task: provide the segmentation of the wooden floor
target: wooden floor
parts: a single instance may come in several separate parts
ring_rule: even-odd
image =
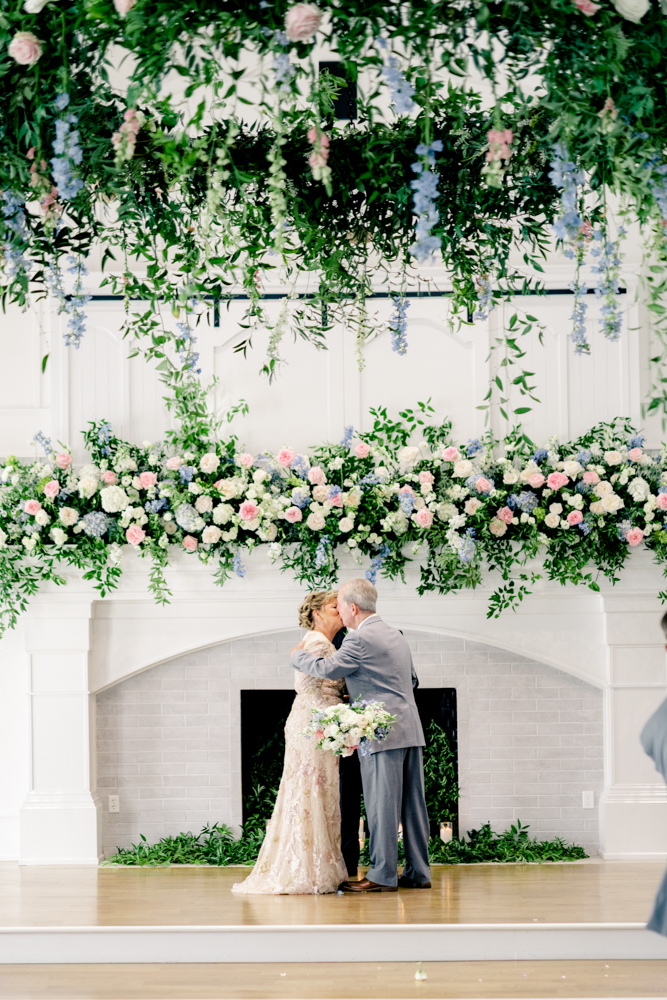
[[[447,998],[482,1000],[489,998],[664,998],[667,994],[667,962],[597,961],[534,962],[424,963],[427,981],[418,983],[413,979],[416,965],[409,963],[370,964],[230,965],[153,965],[3,966],[0,971],[0,1000],[195,1000],[348,1000],[365,1000],[372,997],[387,1000],[443,1000]]]
[[[204,868],[111,869],[0,865],[0,926],[181,925],[239,925],[379,923],[634,922],[645,922],[650,914],[653,898],[664,871],[664,863],[607,862],[596,864],[582,864],[434,866],[432,891],[402,890],[395,894],[303,896],[237,896],[230,891],[233,883],[242,880],[248,868]]]

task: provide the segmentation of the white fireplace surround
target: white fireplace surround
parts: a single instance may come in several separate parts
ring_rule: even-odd
[[[257,550],[247,561],[247,577],[231,580],[221,589],[213,585],[210,570],[183,553],[166,574],[173,595],[170,605],[156,606],[146,589],[148,564],[127,551],[120,588],[103,600],[76,571],[67,572],[67,587],[43,586],[14,632],[0,643],[0,677],[5,695],[2,711],[5,748],[12,748],[13,767],[3,775],[0,853],[6,858],[19,856],[22,864],[97,864],[102,856],[102,811],[108,808],[109,781],[98,784],[96,762],[96,695],[157,665],[234,640],[293,632],[296,606],[305,591]],[[447,637],[485,644],[570,675],[602,691],[604,779],[594,802],[599,809],[599,852],[607,859],[667,859],[667,789],[638,742],[642,726],[667,693],[667,679],[658,594],[663,581],[648,552],[635,552],[616,587],[602,586],[601,593],[541,582],[515,615],[507,612],[498,620],[486,619],[488,589],[454,595],[416,594],[417,571],[408,572],[405,583],[379,580],[380,613],[412,638]],[[419,668],[425,686],[457,685],[442,669],[436,678],[427,663]],[[463,748],[461,759],[462,777],[485,765]],[[230,792],[229,820],[238,821],[239,787]],[[358,566],[347,556],[340,579],[358,575]],[[271,682],[257,685],[289,687],[288,671]],[[462,830],[471,817],[463,787]],[[237,687],[254,687],[254,676],[236,678]],[[460,724],[475,724],[474,706]],[[231,746],[230,772],[238,768],[234,752]],[[573,815],[580,804],[575,801],[563,815]],[[583,810],[582,820],[597,815]]]

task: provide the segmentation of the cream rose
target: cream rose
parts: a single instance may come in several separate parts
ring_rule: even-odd
[[[199,495],[194,505],[196,510],[201,514],[210,512],[213,508],[213,503],[212,498],[208,495]]]
[[[206,544],[214,544],[218,542],[222,534],[221,529],[213,525],[209,525],[204,530],[202,534],[202,541]]]
[[[339,528],[341,532],[346,533],[352,531],[354,526],[354,522],[352,518],[348,517],[343,517],[339,522]]]
[[[600,499],[599,501],[593,502],[590,507],[590,511],[595,515],[604,515],[605,511],[602,505],[602,501]]]
[[[319,512],[313,512],[308,517],[306,523],[311,530],[317,531],[322,530],[325,526],[325,517]]]
[[[65,506],[59,511],[59,519],[63,525],[67,527],[72,526],[79,520],[79,514],[77,510],[73,508]]]
[[[496,537],[501,537],[506,533],[507,529],[507,524],[501,520],[495,518],[491,520],[489,525],[489,529],[492,535]]]
[[[550,528],[557,528],[560,522],[560,518],[558,514],[554,513],[548,513],[544,519],[545,525]]]
[[[650,0],[612,0],[617,12],[624,18],[638,24],[650,8]]]
[[[200,469],[203,473],[208,474],[215,472],[220,464],[220,460],[217,454],[213,452],[214,453],[207,453],[203,455],[199,463]]]
[[[593,488],[593,492],[599,497],[602,498],[613,493],[614,492],[612,484],[610,482],[603,480],[595,485]]]
[[[563,469],[564,473],[571,479],[575,479],[578,474],[583,471],[581,464],[575,460],[572,460],[564,462]]]
[[[607,464],[612,466],[621,464],[624,460],[624,456],[616,450],[612,450],[604,452],[604,459]]]
[[[622,498],[616,494],[612,493],[602,498],[601,502],[603,510],[607,512],[615,512],[624,507],[624,502]]]
[[[503,476],[503,483],[506,485],[513,485],[518,481],[519,477],[519,473],[514,470],[510,470],[505,472]]]
[[[456,477],[463,478],[469,476],[472,471],[472,462],[467,459],[462,459],[462,460],[455,462],[453,468],[453,475]]]

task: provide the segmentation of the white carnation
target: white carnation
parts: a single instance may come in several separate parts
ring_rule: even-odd
[[[123,488],[118,486],[109,486],[101,490],[100,495],[101,503],[104,510],[108,513],[116,513],[125,510],[129,503],[129,498]]]
[[[73,508],[65,506],[66,507],[61,508],[59,515],[59,519],[63,525],[67,527],[72,526],[79,520],[79,512]]]
[[[633,499],[637,502],[642,502],[646,500],[650,494],[650,486],[642,477],[636,477],[628,484],[628,490]]]
[[[77,490],[81,498],[90,498],[96,493],[98,486],[98,478],[92,475],[88,476],[84,476],[78,480]]]

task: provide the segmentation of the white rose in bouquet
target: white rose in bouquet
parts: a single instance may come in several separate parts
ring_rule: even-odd
[[[215,472],[220,464],[220,460],[217,454],[213,452],[204,454],[201,459],[199,465],[200,465],[200,469],[203,473],[208,474]]]
[[[650,8],[650,0],[612,0],[617,12],[626,19],[638,24]]]
[[[624,507],[624,502],[622,498],[616,494],[611,493],[602,498],[601,503],[604,511],[612,513],[617,511]]]
[[[77,510],[70,507],[65,506],[60,510],[59,517],[60,522],[67,527],[75,525],[79,519],[79,514]]]
[[[453,468],[453,476],[460,478],[466,477],[471,474],[473,466],[471,461],[467,459],[462,459],[462,460],[455,462]]]
[[[206,544],[214,544],[218,542],[222,534],[221,529],[213,525],[209,525],[204,530],[202,534],[202,541]]]

